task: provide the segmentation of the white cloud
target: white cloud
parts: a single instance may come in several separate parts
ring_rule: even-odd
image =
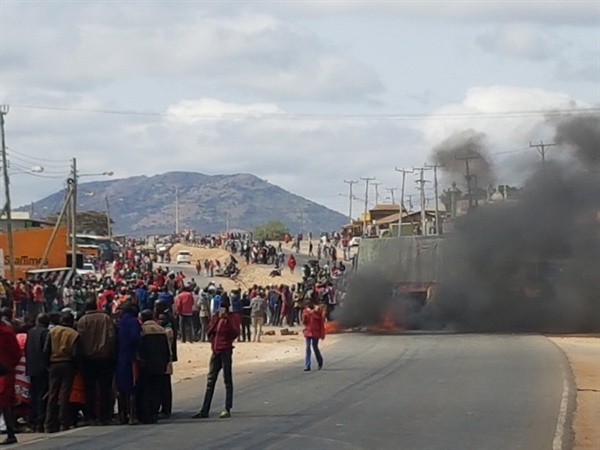
[[[3,61],[3,82],[9,88],[16,83],[69,91],[88,91],[121,78],[153,76],[168,84],[172,77],[213,78],[226,85],[269,96],[323,100],[363,100],[382,91],[383,87],[374,71],[344,55],[339,49],[326,45],[306,30],[266,14],[244,13],[230,17],[210,16],[193,8],[185,22],[165,22],[159,24],[133,17],[127,25],[110,20],[114,13],[111,9],[83,8],[76,21],[65,20],[61,25],[33,16],[30,10],[21,11],[17,5],[5,7],[2,29],[3,48],[8,49]],[[151,4],[138,4],[125,10],[129,13],[138,10],[157,13]],[[20,12],[30,20],[19,21]],[[21,54],[27,54],[24,62]]]
[[[511,24],[498,27],[491,31],[486,32],[477,37],[477,42],[484,50],[506,56],[534,60],[542,60],[559,57],[566,44],[550,31],[528,24]]]
[[[420,144],[431,150],[453,134],[470,129],[487,134],[487,153],[495,164],[498,177],[514,184],[522,181],[526,171],[515,171],[515,162],[533,150],[528,147],[531,141],[552,141],[555,132],[548,122],[548,116],[538,111],[550,113],[590,107],[566,94],[537,88],[529,88],[510,86],[474,87],[468,90],[461,103],[451,104],[433,111],[430,118],[416,125],[424,137]],[[505,114],[512,111],[522,112],[520,114]]]

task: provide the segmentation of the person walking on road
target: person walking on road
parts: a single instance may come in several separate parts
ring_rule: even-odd
[[[226,395],[225,408],[221,413],[220,418],[230,418],[233,404],[232,356],[233,350],[233,343],[238,335],[238,325],[229,313],[229,304],[223,303],[218,314],[212,317],[208,330],[208,335],[211,340],[212,355],[210,361],[205,395],[203,404],[201,410],[191,417],[195,419],[204,418],[208,419],[215,386],[219,372],[223,370],[224,381],[226,390]]]
[[[306,343],[305,360],[305,366],[304,371],[311,371],[311,361],[312,357],[311,352],[311,346],[315,354],[319,371],[323,366],[323,358],[318,346],[320,340],[325,338],[324,313],[320,306],[319,306],[311,299],[308,305],[304,310],[302,314],[302,322],[304,326],[304,334]]]

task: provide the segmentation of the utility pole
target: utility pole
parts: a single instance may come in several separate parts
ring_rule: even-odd
[[[15,267],[14,260],[15,260],[12,224],[12,217],[10,195],[9,179],[5,140],[4,121],[4,116],[8,113],[9,109],[8,105],[0,105],[0,123],[1,145],[2,160],[4,184],[5,184],[5,193],[6,201],[4,207],[6,214],[8,248],[9,258],[10,281],[14,283],[15,279]]]
[[[375,189],[375,205],[376,207],[379,203],[379,192],[378,187],[383,183],[379,182],[373,182],[372,185]]]
[[[439,203],[438,186],[437,169],[443,167],[443,165],[435,164],[425,164],[425,168],[432,168],[434,175],[434,184],[435,206],[435,225],[436,235],[439,235],[441,230],[439,218]]]
[[[352,209],[354,196],[353,195],[353,185],[357,183],[358,183],[358,181],[350,180],[343,180],[343,182],[349,185],[349,210],[348,214],[349,224],[352,224]]]
[[[412,173],[415,171],[410,171],[403,168],[399,170],[396,166],[395,171],[403,173],[402,174],[401,190],[400,201],[399,215],[398,226],[398,236],[401,236],[402,220],[402,215],[404,208],[405,186],[405,179],[407,173]]]
[[[467,182],[467,192],[469,205],[469,209],[475,206],[477,206],[477,202],[473,202],[473,192],[472,179],[477,176],[470,174],[470,160],[474,160],[479,158],[478,154],[473,156],[469,156],[461,157],[456,156],[455,159],[459,160],[463,160],[465,163],[465,174],[466,172],[465,178]]]
[[[393,193],[399,189],[395,188],[386,188],[387,191],[390,192],[392,204],[395,204],[395,194]]]
[[[415,194],[407,194],[406,196],[408,199],[409,211],[411,211],[413,210],[413,206],[412,199],[414,195]]]
[[[532,144],[530,141],[530,148],[536,148],[541,156],[542,158],[542,169],[545,174],[546,164],[545,156],[546,152],[546,147],[550,147],[558,145],[556,143],[552,143],[546,144],[542,141],[541,140],[539,144]]]
[[[421,210],[421,236],[427,236],[426,223],[425,200],[425,183],[430,182],[424,179],[424,171],[429,169],[425,167],[420,168],[413,168],[413,171],[419,172],[419,179],[416,181],[419,185],[420,194]]]
[[[365,181],[365,199],[364,208],[363,229],[363,236],[366,236],[367,230],[367,221],[368,203],[368,199],[369,185],[370,181],[375,180],[375,177],[361,177],[360,179],[364,181]]]
[[[112,235],[111,224],[110,213],[109,198],[107,194],[106,193],[105,198],[106,213],[107,227],[107,233],[110,240],[112,241]]]
[[[179,233],[179,191],[178,187],[175,187],[175,234],[178,235]]]
[[[76,157],[72,159],[71,173],[71,177],[68,181],[71,187],[70,194],[70,211],[71,245],[71,256],[72,260],[71,262],[72,276],[75,277],[77,268],[77,222],[76,218],[77,206],[77,184],[78,180],[77,165]]]

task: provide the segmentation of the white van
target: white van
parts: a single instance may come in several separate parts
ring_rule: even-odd
[[[179,251],[176,256],[176,263],[179,264],[191,264],[192,257],[190,252],[188,251]]]

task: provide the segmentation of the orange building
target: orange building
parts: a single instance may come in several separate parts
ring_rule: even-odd
[[[14,258],[15,270],[15,279],[24,277],[27,271],[39,268],[44,252],[52,234],[54,228],[49,227],[47,228],[30,228],[13,231]],[[49,251],[46,263],[42,268],[63,268],[67,266],[67,231],[65,226],[61,226],[58,230],[54,241]],[[3,252],[4,257],[3,264],[4,274],[1,274],[6,278],[10,277],[10,261],[11,255],[9,254],[7,234],[0,231],[0,248]]]

